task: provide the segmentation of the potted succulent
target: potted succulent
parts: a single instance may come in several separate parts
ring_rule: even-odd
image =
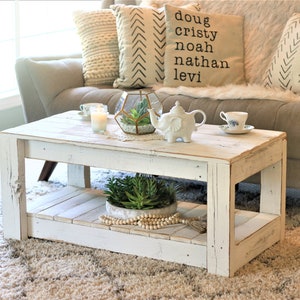
[[[108,214],[114,217],[125,219],[147,214],[155,214],[168,215],[176,212],[177,208],[176,194],[177,188],[172,184],[168,184],[167,182],[152,175],[137,174],[133,177],[128,175],[122,178],[118,177],[111,177],[106,184],[106,189],[104,192],[107,196],[106,207]]]

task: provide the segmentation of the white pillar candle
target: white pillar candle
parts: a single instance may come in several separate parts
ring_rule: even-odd
[[[92,129],[94,132],[98,132],[102,133],[105,132],[107,125],[107,111],[100,106],[96,108],[93,108],[91,111],[91,123]]]

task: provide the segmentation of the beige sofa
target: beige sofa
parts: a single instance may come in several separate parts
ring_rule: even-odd
[[[207,114],[207,124],[221,124],[225,123],[219,118],[220,111],[240,110],[249,112],[249,117],[247,123],[261,129],[285,131],[288,137],[288,160],[287,183],[288,187],[300,188],[300,98],[299,93],[289,91],[273,90],[262,88],[266,82],[265,75],[270,62],[278,46],[279,40],[287,22],[294,13],[300,13],[300,1],[296,0],[292,1],[245,1],[241,0],[233,1],[214,1],[204,0],[199,2],[203,11],[209,13],[229,14],[244,16],[245,70],[245,77],[246,81],[244,85],[233,85],[230,89],[222,87],[196,90],[171,88],[167,89],[158,89],[157,93],[163,105],[164,111],[168,111],[178,99],[186,111],[201,109]],[[82,54],[76,54],[66,57],[20,57],[16,63],[16,72],[23,104],[25,118],[28,123],[51,115],[69,110],[78,110],[80,103],[95,102],[101,102],[107,104],[110,112],[114,113],[115,106],[124,88],[114,88],[112,84],[101,86],[86,86],[82,69],[83,63]],[[113,1],[103,1],[102,5],[107,8]],[[151,1],[161,4],[168,1]],[[132,4],[136,1],[127,1],[127,4]],[[180,1],[169,1],[175,4]]]

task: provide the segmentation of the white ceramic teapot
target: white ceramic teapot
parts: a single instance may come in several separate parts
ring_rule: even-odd
[[[185,142],[191,142],[191,138],[192,132],[196,130],[199,126],[203,125],[206,121],[206,114],[201,110],[195,110],[189,113],[185,112],[181,105],[177,100],[175,106],[171,109],[169,113],[165,113],[158,119],[153,109],[148,109],[150,116],[151,122],[154,127],[162,131],[166,140],[171,143],[176,142],[177,139],[180,138]],[[196,125],[194,117],[196,113],[200,113],[204,116],[202,122]]]

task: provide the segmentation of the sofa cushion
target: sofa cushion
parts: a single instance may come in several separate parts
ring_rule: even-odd
[[[292,16],[288,21],[284,29],[276,51],[266,72],[265,86],[270,87],[281,87],[282,89],[286,89],[294,91],[296,93],[300,93],[300,12]]]
[[[74,13],[74,21],[76,25],[78,34],[79,35],[82,47],[83,67],[83,74],[86,86],[92,86],[106,84],[112,84],[119,74],[119,52],[115,17],[110,9],[102,9],[104,10],[86,11],[78,11]]]
[[[243,34],[243,17],[239,16],[203,13],[199,12],[195,12],[182,8],[167,5],[165,6],[166,22],[166,36],[165,73],[164,86],[179,86],[181,85],[194,87],[207,86],[219,86],[229,84],[240,84],[244,83],[244,57]]]
[[[96,102],[102,103],[108,106],[108,110],[112,115],[114,113],[116,104],[117,104],[123,92],[122,90],[112,88],[104,87],[100,88],[88,86],[84,87],[80,87],[67,89],[62,92],[55,97],[48,108],[50,115],[56,114],[64,111],[73,110],[79,110],[79,104]]]

